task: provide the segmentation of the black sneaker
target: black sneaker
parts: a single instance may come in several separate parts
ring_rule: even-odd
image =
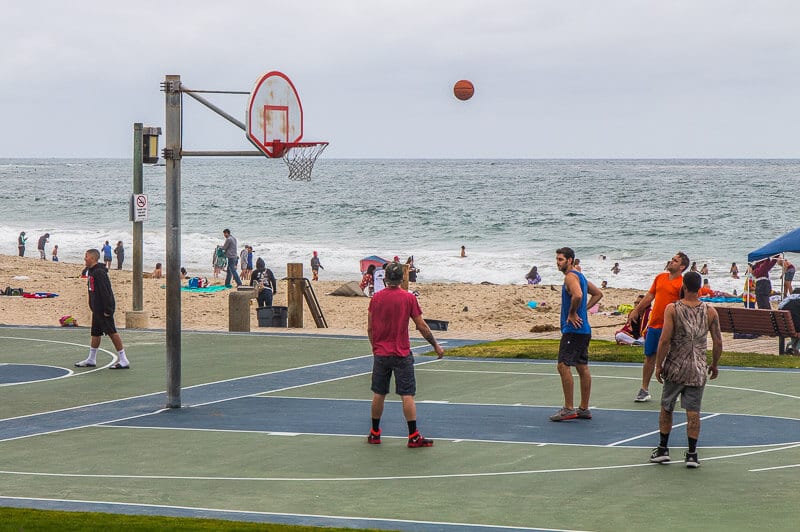
[[[373,444],[381,444],[381,429],[380,429],[376,432],[370,428],[370,432],[368,436],[368,443]]]
[[[685,455],[685,463],[687,468],[700,468],[700,463],[698,458],[698,454],[696,452],[690,453],[687,451]]]
[[[653,450],[649,460],[652,463],[666,463],[670,461],[669,450],[668,448],[660,446]]]

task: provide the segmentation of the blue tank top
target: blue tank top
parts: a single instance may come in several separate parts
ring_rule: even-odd
[[[567,320],[571,303],[571,298],[566,289],[566,285],[562,285],[561,322],[561,333],[591,334],[591,328],[589,324],[586,305],[589,299],[587,279],[578,270],[570,270],[569,274],[577,275],[583,296],[583,299],[578,309],[577,314],[582,320],[582,326],[577,328],[570,324]]]

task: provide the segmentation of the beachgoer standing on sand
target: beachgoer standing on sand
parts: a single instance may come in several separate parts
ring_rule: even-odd
[[[318,279],[319,269],[325,269],[321,264],[317,251],[313,251],[313,255],[311,259],[310,264],[312,271],[312,280],[317,281]]]
[[[111,366],[110,369],[130,369],[130,364],[126,356],[122,340],[115,326],[114,318],[115,306],[115,300],[106,267],[99,264],[100,252],[94,248],[86,251],[84,259],[88,277],[87,282],[89,297],[89,306],[92,312],[91,333],[91,342],[88,356],[85,360],[75,363],[75,367],[95,367],[97,353],[103,333],[109,336],[118,354],[118,362]]]
[[[46,260],[46,256],[45,249],[46,244],[49,240],[50,234],[45,232],[38,240],[37,245],[37,249],[39,252],[41,260]]]
[[[753,264],[752,275],[755,280],[755,292],[757,308],[762,309],[771,309],[770,297],[772,289],[771,281],[769,275],[771,269],[779,260],[776,255],[760,260]]]
[[[212,261],[213,273],[214,278],[218,278],[221,271],[226,268],[227,264],[227,259],[224,251],[222,247],[218,245],[215,248],[214,253],[212,257]]]
[[[781,263],[783,270],[784,281],[783,286],[783,290],[782,297],[786,297],[793,292],[792,282],[795,275],[796,269],[792,263],[785,259],[781,259]]]
[[[56,245],[53,247],[52,254],[52,261],[55,262],[59,262],[58,253],[58,245]]]
[[[103,245],[101,250],[103,254],[104,266],[110,270],[113,257],[112,254],[112,249],[109,243],[109,241],[105,241],[104,245]]]
[[[27,238],[25,233],[24,231],[19,234],[18,239],[18,249],[19,255],[20,257],[24,257]]]
[[[588,366],[588,349],[591,338],[591,328],[588,320],[587,309],[592,307],[602,299],[603,293],[592,283],[586,280],[585,276],[574,268],[574,250],[564,246],[556,251],[556,261],[558,269],[564,274],[564,282],[562,286],[561,317],[561,329],[562,335],[559,348],[557,368],[560,376],[564,398],[564,406],[556,413],[550,417],[550,421],[562,421],[578,418],[587,420],[592,418],[589,403],[591,388],[591,377]],[[574,409],[574,383],[571,368],[575,367],[580,379],[580,402],[578,408]],[[590,296],[587,302],[586,295]]]
[[[223,232],[225,239],[223,246],[223,250],[227,259],[227,273],[224,285],[229,289],[232,285],[230,285],[232,277],[238,286],[242,286],[242,282],[236,270],[238,261],[237,250],[238,245],[236,239],[231,234],[230,229],[224,229]]]
[[[696,448],[701,426],[700,414],[702,398],[708,375],[712,380],[718,377],[718,364],[723,348],[718,314],[713,306],[699,300],[698,293],[702,277],[696,272],[688,272],[683,278],[683,298],[667,306],[664,313],[664,325],[658,348],[655,371],[658,382],[663,384],[659,422],[659,444],[650,457],[650,462],[665,463],[670,461],[668,443],[673,421],[673,412],[677,398],[681,396],[681,405],[686,410],[688,447],[685,457],[686,467],[695,468],[700,466]],[[707,365],[707,338],[710,331],[712,339],[712,365]]]
[[[526,278],[528,284],[533,285],[537,285],[541,283],[541,277],[538,271],[538,266],[533,266],[530,271],[526,274],[525,278]]]
[[[124,262],[125,255],[123,243],[122,241],[118,241],[113,251],[117,258],[117,270],[121,270]]]
[[[649,385],[655,368],[656,356],[664,321],[664,311],[667,305],[678,300],[683,282],[682,277],[683,272],[689,267],[690,261],[687,255],[679,251],[666,265],[666,271],[657,275],[644,299],[629,313],[628,318],[629,322],[640,317],[648,306],[652,304],[652,308],[645,337],[644,352],[645,358],[643,366],[641,387],[635,398],[636,402],[650,401]]]
[[[257,301],[259,307],[265,307],[272,306],[273,299],[273,295],[277,293],[277,285],[275,277],[272,271],[266,267],[266,264],[263,258],[258,257],[255,265],[256,267],[251,276],[250,284],[258,289]]]
[[[359,286],[365,292],[363,293],[369,297],[372,297],[374,292],[374,273],[377,267],[373,264],[370,264],[367,269],[367,271],[363,274],[362,279]]]
[[[371,420],[372,424],[367,441],[371,444],[381,444],[380,422],[384,409],[385,397],[389,393],[391,376],[394,372],[396,393],[401,396],[403,413],[408,426],[408,436],[407,447],[412,448],[431,447],[434,441],[425,438],[418,432],[415,400],[416,384],[414,369],[414,358],[411,350],[408,329],[409,318],[413,321],[423,338],[430,343],[438,357],[442,359],[444,351],[435,339],[429,327],[422,317],[422,312],[416,297],[400,287],[403,280],[404,267],[399,262],[391,262],[385,268],[386,274],[385,278],[387,287],[371,299],[369,304],[367,330],[373,354]]]

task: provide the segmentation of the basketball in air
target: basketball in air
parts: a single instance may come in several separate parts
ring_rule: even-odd
[[[472,82],[467,80],[460,80],[455,83],[453,90],[455,97],[460,100],[465,101],[470,99],[474,94],[474,86]]]

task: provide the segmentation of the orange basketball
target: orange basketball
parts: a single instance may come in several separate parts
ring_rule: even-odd
[[[453,91],[456,98],[463,101],[469,100],[474,94],[474,86],[472,82],[467,80],[460,80],[455,83]]]

